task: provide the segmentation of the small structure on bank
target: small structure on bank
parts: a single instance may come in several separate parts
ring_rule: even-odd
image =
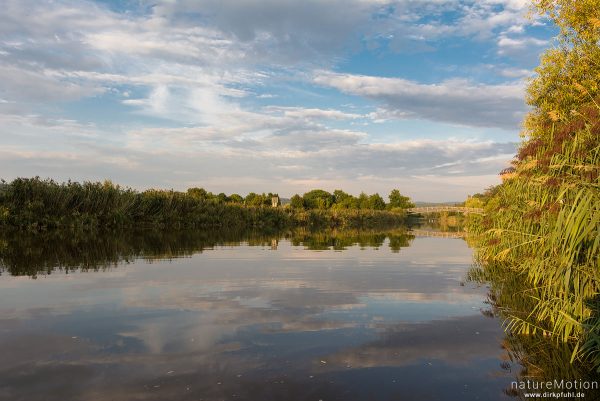
[[[275,195],[271,197],[272,207],[274,207],[274,208],[278,207],[280,203],[280,199],[279,196]]]

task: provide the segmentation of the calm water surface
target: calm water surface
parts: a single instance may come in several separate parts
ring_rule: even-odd
[[[422,237],[400,234],[337,238],[327,236],[288,238],[262,236],[260,240],[227,241],[191,238],[183,232],[170,237],[145,238],[138,232],[125,245],[116,236],[93,238],[82,244],[67,235],[56,242],[44,238],[1,241],[3,270],[0,281],[0,398],[4,400],[402,400],[510,400],[505,391],[516,374],[501,345],[504,335],[498,319],[489,316],[485,287],[464,282],[472,261],[472,251],[463,239]]]

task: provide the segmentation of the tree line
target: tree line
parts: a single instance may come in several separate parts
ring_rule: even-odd
[[[73,182],[59,183],[50,179],[37,178],[18,178],[9,183],[2,181],[0,185],[0,226],[34,229],[73,227],[136,227],[141,226],[269,228],[279,228],[296,226],[319,227],[346,227],[350,228],[391,226],[403,223],[405,218],[402,208],[413,204],[395,189],[390,195],[390,202],[386,204],[378,194],[355,197],[339,190],[331,194],[322,190],[309,191],[301,197],[296,195],[291,203],[283,207],[272,207],[274,202],[279,206],[279,196],[274,193],[250,193],[244,197],[238,194],[212,193],[202,188],[191,188],[186,191],[148,189],[141,192],[107,182]]]
[[[278,194],[269,192],[260,194],[253,192],[249,193],[244,197],[236,193],[227,196],[225,193],[214,194],[211,192],[207,191],[203,188],[194,187],[187,190],[186,194],[191,197],[198,200],[222,204],[228,203],[251,206],[257,207],[266,206],[271,206],[273,197],[278,198]]]
[[[352,209],[401,211],[401,209],[411,208],[415,206],[407,196],[403,196],[398,189],[392,190],[388,197],[389,201],[387,204],[382,197],[377,193],[369,195],[363,192],[357,197],[338,189],[331,193],[321,189],[316,189],[306,193],[301,196],[297,194],[290,199],[290,207],[296,209],[313,209],[326,210],[331,209],[335,210]]]
[[[369,195],[363,192],[357,196],[347,193],[340,189],[335,190],[333,193],[320,189],[314,189],[307,192],[302,195],[296,194],[292,196],[289,202],[289,207],[298,210],[326,210],[331,209],[335,210],[350,209],[375,210],[395,210],[416,207],[408,196],[402,195],[398,189],[393,189],[388,196],[388,202],[386,203],[383,197],[377,193]],[[220,203],[231,203],[257,207],[264,206],[272,206],[273,197],[277,199],[280,206],[279,194],[270,192],[262,194],[251,192],[244,197],[236,193],[229,195],[224,193],[214,194],[202,188],[191,188],[187,190],[187,194],[197,199]]]

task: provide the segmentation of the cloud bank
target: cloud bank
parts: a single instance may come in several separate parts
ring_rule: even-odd
[[[495,173],[514,155],[519,125],[525,111],[522,79],[531,74],[531,57],[547,45],[549,35],[531,35],[530,28],[543,26],[543,19],[526,19],[527,2],[518,0],[453,1],[427,0],[336,0],[330,1],[254,0],[224,3],[214,0],[141,2],[124,4],[61,0],[55,1],[7,0],[0,18],[0,122],[0,170],[4,179],[34,175],[77,180],[106,178],[139,188],[151,186],[183,188],[194,184],[227,192],[278,191],[285,195],[321,186],[385,192],[399,184],[410,194],[428,200],[458,198],[498,181]],[[431,182],[443,182],[440,193],[431,193]],[[489,47],[479,58],[468,49]]]

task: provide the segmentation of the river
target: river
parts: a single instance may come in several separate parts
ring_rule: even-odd
[[[79,239],[78,233],[6,236],[0,243],[2,270],[0,284],[0,400],[80,400],[413,400],[508,400],[520,366],[508,354],[501,322],[488,303],[488,287],[465,280],[472,263],[472,251],[463,239],[416,236],[399,229],[392,233],[321,233],[215,236],[208,233],[159,233],[95,234]]]

